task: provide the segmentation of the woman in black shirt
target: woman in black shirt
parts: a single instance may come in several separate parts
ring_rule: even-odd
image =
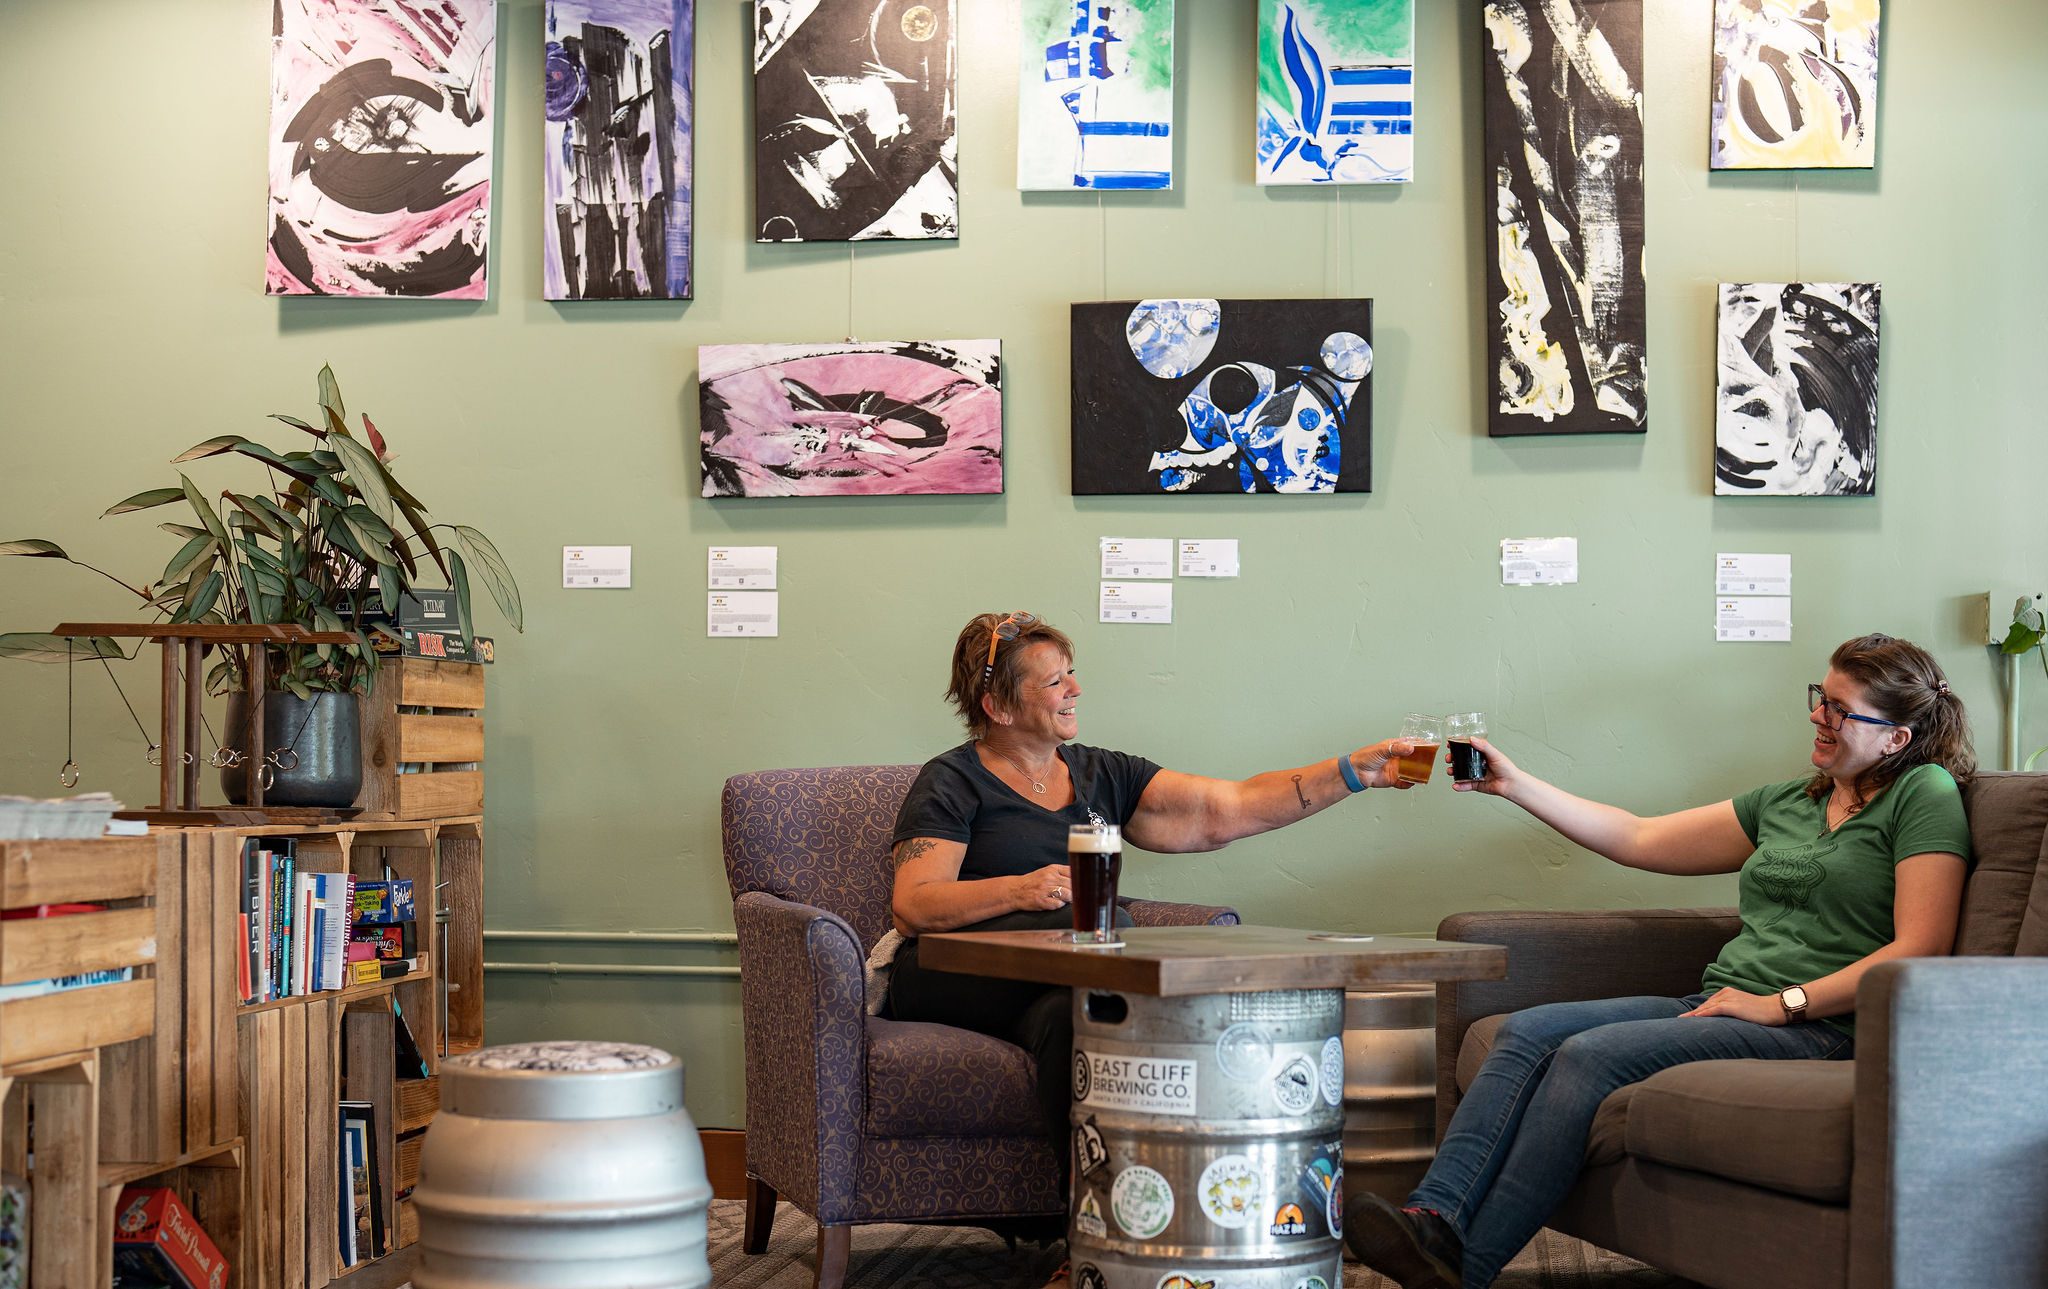
[[[1401,787],[1394,760],[1414,748],[1410,740],[1386,740],[1333,759],[1232,782],[1176,772],[1138,756],[1077,744],[1079,694],[1070,638],[1027,613],[981,614],[967,624],[955,644],[948,695],[969,727],[970,740],[927,763],[909,791],[894,829],[896,931],[908,939],[894,958],[888,1005],[893,1019],[950,1024],[1006,1039],[1026,1049],[1037,1061],[1039,1101],[1065,1177],[1072,1033],[1069,989],[922,969],[915,937],[926,932],[1049,929],[1067,926],[1071,884],[1065,852],[1069,825],[1095,822],[1119,825],[1129,842],[1153,853],[1201,852],[1305,818],[1367,787]]]

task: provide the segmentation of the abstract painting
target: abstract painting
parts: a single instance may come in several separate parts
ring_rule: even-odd
[[[826,496],[1001,493],[1003,437],[1000,342],[993,340],[864,343],[715,345],[699,347],[702,493],[705,497]]]
[[[1716,0],[1712,82],[1710,164],[1712,169],[1867,168],[1874,166],[1881,0]]]
[[[545,32],[543,164],[547,197],[544,227],[544,297],[549,300],[688,299],[691,293],[694,0],[546,0]]]
[[[1172,187],[1172,158],[1174,0],[1023,0],[1019,113],[1019,188],[1025,190],[1124,189],[1167,189]]]
[[[1072,305],[1071,485],[1073,494],[1246,493],[1322,494],[1371,490],[1372,301],[1361,299],[1262,300],[1154,299]]]
[[[1257,98],[1257,183],[1298,184],[1403,182],[1413,180],[1414,58],[1414,0],[1259,0],[1260,45]]]
[[[1715,495],[1869,496],[1874,494],[1878,403],[1880,285],[1875,283],[1739,283],[1720,286],[1715,474]]]
[[[754,0],[756,152],[755,183],[757,242],[957,239],[957,45],[952,0]]]
[[[266,273],[267,294],[485,299],[491,185],[496,11],[494,0],[273,0],[271,117],[269,147],[270,217]]]
[[[1488,0],[1483,11],[1484,176],[1495,216],[1487,230],[1489,347],[1489,431],[1492,436],[1643,432],[1647,418],[1644,253],[1643,0]]]

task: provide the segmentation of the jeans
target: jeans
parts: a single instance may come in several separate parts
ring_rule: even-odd
[[[1704,1059],[1849,1059],[1854,1039],[1821,1021],[1773,1027],[1730,1017],[1684,1017],[1708,995],[1684,998],[1636,997],[1545,1005],[1514,1013],[1501,1025],[1493,1047],[1451,1120],[1433,1163],[1407,1204],[1439,1212],[1461,1235],[1466,1289],[1483,1289],[1540,1229],[1577,1180],[1595,1112],[1609,1093],[1671,1066]]]

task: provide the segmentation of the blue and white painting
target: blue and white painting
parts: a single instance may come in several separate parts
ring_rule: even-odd
[[[1383,183],[1412,181],[1414,168],[1414,0],[1259,0],[1260,47],[1257,101],[1257,182],[1263,184]]]
[[[1154,190],[1172,187],[1173,47],[1174,0],[1023,0],[1019,108],[1018,184],[1021,190],[1123,189]]]
[[[1072,305],[1072,490],[1073,494],[1246,493],[1313,495],[1369,491],[1373,305],[1370,300],[1230,300],[1175,298]]]

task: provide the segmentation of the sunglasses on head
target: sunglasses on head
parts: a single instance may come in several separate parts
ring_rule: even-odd
[[[1035,615],[1027,612],[1017,611],[1003,616],[992,628],[982,680],[984,687],[990,679],[999,641],[1014,640],[1026,629],[1039,622]]]

